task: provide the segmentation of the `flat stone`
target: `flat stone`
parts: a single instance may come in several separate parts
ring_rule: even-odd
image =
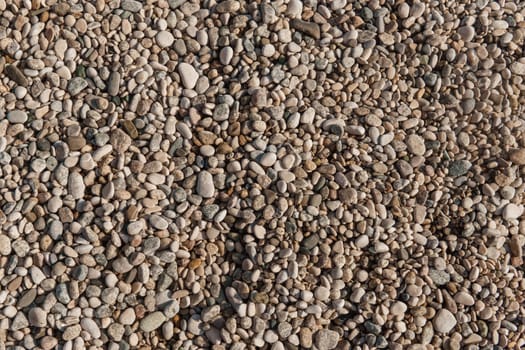
[[[131,12],[138,12],[141,10],[143,6],[141,2],[133,0],[122,0],[121,3],[121,8],[124,10]]]
[[[77,172],[73,172],[69,175],[68,184],[68,193],[75,199],[82,199],[84,196],[85,190],[85,186],[83,176]]]
[[[215,10],[218,13],[230,13],[237,12],[240,8],[240,4],[238,1],[234,0],[225,0],[227,1],[222,1],[216,5]]]
[[[131,145],[132,141],[131,137],[125,132],[118,128],[111,133],[110,140],[111,145],[112,144],[113,148],[117,153],[121,154],[127,151]]]
[[[519,218],[523,215],[524,209],[523,205],[517,205],[513,203],[508,203],[505,207],[502,212],[502,215],[505,220],[514,220]]]
[[[155,37],[157,43],[161,48],[165,48],[170,46],[174,43],[175,39],[172,33],[168,31],[159,31]]]
[[[326,329],[322,329],[317,331],[314,338],[315,344],[318,350],[330,350],[336,348],[339,341],[340,335],[335,331]]]
[[[12,110],[14,111],[10,111],[7,115],[7,118],[10,123],[16,124],[20,124],[24,123],[28,120],[28,116],[26,112],[21,110]]]
[[[0,234],[0,255],[2,255],[6,256],[10,254],[12,250],[11,245],[11,239],[7,236],[3,234]]]
[[[471,167],[472,165],[469,161],[465,160],[458,160],[450,162],[448,170],[449,170],[448,174],[455,177],[465,175]]]
[[[115,259],[112,264],[113,268],[116,273],[126,273],[130,271],[133,267],[125,257],[121,257],[116,259]]]
[[[428,275],[436,285],[443,285],[449,282],[450,280],[450,275],[445,271],[438,270],[434,269],[429,269]]]
[[[62,335],[62,339],[65,341],[73,340],[79,336],[82,330],[81,326],[78,324],[66,328],[63,333]]]
[[[516,74],[521,75],[525,75],[525,64],[520,62],[513,62],[510,66],[511,71]]]
[[[199,75],[193,66],[187,63],[183,62],[178,64],[178,71],[181,78],[181,81],[185,88],[189,89],[193,89],[195,86],[199,77]]]
[[[303,239],[303,240],[301,243],[302,247],[308,250],[310,250],[317,246],[320,240],[319,235],[317,234],[313,234],[309,236]]]
[[[440,309],[437,313],[434,318],[432,322],[433,322],[434,330],[444,334],[448,334],[456,325],[457,321],[453,314],[449,311],[445,309]]]
[[[320,27],[317,23],[309,22],[299,19],[293,19],[290,23],[291,27],[312,37],[316,39],[320,39],[321,36]]]
[[[515,149],[510,151],[509,154],[509,158],[511,162],[517,165],[525,165],[525,148],[521,148],[523,149]]]
[[[67,89],[70,95],[72,96],[76,96],[88,86],[88,84],[86,80],[80,77],[76,77],[72,79],[69,82]]]
[[[454,295],[454,300],[459,304],[470,306],[474,305],[475,301],[473,297],[468,293],[463,291],[460,291]]]
[[[197,183],[197,194],[204,198],[211,198],[214,196],[215,192],[215,188],[213,180],[213,176],[207,171],[204,171],[204,170],[199,173]]]
[[[425,153],[426,149],[425,144],[423,138],[418,135],[414,134],[410,134],[407,138],[406,142],[407,148],[409,152],[415,155],[423,156]]]
[[[98,339],[101,335],[101,332],[99,327],[96,322],[92,319],[91,318],[83,317],[80,322],[81,327],[91,335],[94,339]]]
[[[47,312],[41,308],[40,307],[36,307],[29,310],[28,317],[29,322],[31,326],[36,327],[45,327],[47,323]]]
[[[149,222],[153,228],[160,230],[164,230],[168,228],[169,224],[167,220],[162,217],[158,215],[153,215],[149,217]]]
[[[121,74],[117,71],[113,71],[110,75],[107,84],[107,91],[110,96],[115,96],[118,94],[120,87],[121,78]]]
[[[24,87],[27,87],[29,83],[28,80],[22,71],[16,66],[11,64],[12,65],[7,65],[5,68],[6,75],[13,81],[17,84]]]
[[[166,320],[166,318],[162,312],[158,311],[150,314],[141,320],[140,325],[140,329],[145,332],[150,332],[160,327]]]

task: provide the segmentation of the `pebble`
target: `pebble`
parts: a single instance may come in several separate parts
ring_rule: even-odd
[[[453,314],[449,311],[445,309],[440,309],[436,314],[432,321],[435,331],[440,333],[447,334],[457,325],[457,321]]]
[[[7,118],[10,123],[17,124],[21,124],[25,123],[28,119],[28,115],[25,111],[17,110],[13,110],[15,111],[10,111],[7,116]]]
[[[42,308],[38,307],[33,307],[35,308],[30,309],[28,313],[28,316],[29,324],[34,327],[45,327],[47,323],[47,314]]]
[[[75,77],[69,81],[68,86],[67,88],[70,95],[72,96],[76,96],[88,86],[88,84],[85,79],[84,79],[80,77]]]
[[[166,48],[171,46],[174,43],[175,39],[173,35],[168,31],[161,31],[157,33],[156,37],[156,41],[158,45],[162,48]]]
[[[523,205],[517,205],[513,203],[508,203],[503,210],[502,215],[505,220],[512,220],[520,218],[523,215],[524,209]]]
[[[424,141],[420,136],[414,134],[410,134],[412,135],[409,135],[406,142],[408,151],[415,155],[417,155],[421,156],[425,154],[426,149]]]
[[[178,65],[178,71],[180,75],[183,86],[188,89],[193,89],[196,85],[199,76],[194,67],[184,62]]]
[[[69,174],[68,185],[68,190],[69,194],[74,198],[72,199],[81,199],[84,197],[86,188],[85,186],[83,177],[77,172],[73,172]]]
[[[206,198],[211,198],[214,196],[215,192],[215,188],[213,180],[213,176],[208,172],[206,171],[201,171],[198,176],[197,185],[197,192],[201,197]]]
[[[5,67],[5,71],[7,76],[13,81],[17,84],[21,86],[26,87],[30,84],[28,80],[24,74],[16,65],[10,64]]]
[[[151,332],[155,330],[161,326],[166,320],[165,315],[161,312],[157,311],[148,315],[141,320],[140,325],[140,329],[145,332]]]
[[[322,329],[317,331],[315,335],[315,344],[318,350],[328,350],[336,348],[339,341],[339,334],[335,331],[327,329]]]
[[[124,10],[132,12],[139,12],[142,8],[142,3],[138,1],[134,0],[122,0],[121,3],[121,8]]]
[[[511,162],[517,165],[525,165],[525,148],[520,148],[522,149],[516,149],[511,151],[509,157]]]

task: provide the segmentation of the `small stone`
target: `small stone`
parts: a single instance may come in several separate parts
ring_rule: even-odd
[[[438,311],[433,320],[434,330],[441,333],[448,334],[456,325],[457,321],[453,314],[449,311],[445,309],[442,309]]]
[[[0,233],[0,255],[2,255],[6,256],[10,254],[12,249],[11,248],[11,239],[7,236],[3,234]]]
[[[85,186],[83,177],[77,172],[73,172],[69,175],[68,186],[68,190],[69,194],[74,198],[72,199],[82,199],[84,196],[85,190]]]
[[[302,244],[301,242],[302,247],[308,250],[310,250],[317,246],[320,240],[319,236],[317,234],[313,234],[303,239]]]
[[[426,149],[424,141],[420,136],[413,134],[412,134],[408,136],[406,143],[408,151],[416,155],[423,156],[425,153]]]
[[[10,330],[15,331],[23,329],[29,326],[29,322],[23,312],[19,311],[14,318],[11,324]]]
[[[110,96],[117,96],[118,92],[119,92],[121,79],[121,75],[118,71],[113,71],[110,75],[108,80],[107,87],[107,91]]]
[[[80,77],[76,77],[72,79],[69,82],[67,89],[69,93],[72,97],[77,95],[88,86],[88,84],[86,80]]]
[[[330,350],[336,348],[339,341],[339,335],[336,331],[325,329],[320,329],[315,335],[315,344],[319,350]]]
[[[140,329],[145,332],[150,332],[160,327],[166,320],[166,318],[162,312],[158,311],[150,314],[141,320],[140,325]]]
[[[157,43],[161,48],[165,48],[170,46],[174,43],[175,39],[173,35],[173,34],[168,31],[162,31],[158,32],[155,38]]]
[[[455,161],[452,161],[449,165],[448,171],[449,170],[448,174],[455,177],[465,175],[471,167],[472,165],[469,161],[465,160],[459,160]]]
[[[44,336],[40,341],[40,347],[44,350],[50,350],[55,349],[58,343],[58,339],[55,338],[50,336]]]
[[[405,303],[398,301],[396,302],[394,302],[390,307],[390,313],[396,316],[400,316],[404,315],[407,310],[407,306]]]
[[[523,215],[524,209],[523,205],[517,205],[513,203],[508,203],[503,210],[502,215],[505,220],[514,220],[519,218]]]
[[[473,297],[469,294],[467,292],[461,291],[454,295],[454,300],[458,303],[464,305],[470,306],[474,305],[475,302]]]
[[[213,320],[218,316],[219,316],[221,311],[219,305],[215,305],[204,309],[201,314],[201,318],[203,322],[208,322]]]
[[[240,8],[240,4],[238,1],[234,0],[225,0],[216,5],[215,10],[218,13],[232,13],[237,12]]]
[[[136,316],[135,312],[133,308],[128,308],[122,312],[119,317],[119,322],[123,324],[124,325],[130,325],[134,324],[135,320],[136,320]]]
[[[471,26],[464,26],[459,28],[458,28],[457,32],[461,37],[463,41],[468,42],[472,41],[475,36],[476,33],[473,27]]]
[[[199,77],[199,76],[194,67],[187,63],[183,62],[178,64],[178,71],[181,78],[181,81],[185,88],[189,89],[193,89],[195,86]]]
[[[28,114],[24,111],[18,110],[13,110],[8,113],[7,118],[10,123],[17,124],[22,124],[26,122],[28,118]]]
[[[131,12],[139,12],[142,8],[142,3],[138,1],[132,0],[122,0],[121,4],[121,8],[124,10]]]
[[[130,120],[123,120],[121,123],[122,127],[131,138],[134,139],[138,138],[138,131],[134,123]]]
[[[36,327],[45,327],[47,323],[47,314],[43,309],[39,307],[36,307],[29,310],[28,317],[29,322],[31,326]]]
[[[27,87],[29,83],[26,77],[20,69],[16,66],[11,64],[12,65],[7,65],[5,68],[6,75],[17,84],[24,87]]]
[[[330,295],[330,291],[328,288],[321,286],[320,286],[315,289],[314,294],[315,298],[321,301],[325,301],[329,299]]]
[[[434,269],[429,269],[428,275],[436,285],[443,285],[449,282],[450,280],[450,275],[445,271],[438,270]]]
[[[525,148],[521,148],[523,149],[516,149],[509,152],[509,158],[511,162],[517,165],[525,165]]]
[[[303,10],[303,2],[300,0],[290,0],[287,5],[287,9],[286,12],[287,16],[288,16],[292,18],[300,18],[302,14]]]
[[[158,215],[153,215],[149,217],[149,222],[153,228],[160,230],[164,230],[168,228],[169,224],[167,220],[162,217]]]
[[[121,257],[116,259],[115,259],[112,264],[113,268],[116,273],[126,273],[130,271],[133,267],[125,257]]]
[[[213,180],[213,177],[209,172],[205,171],[201,171],[198,176],[197,185],[197,194],[204,198],[211,198],[214,196],[215,192],[215,188]]]
[[[132,141],[131,137],[121,129],[115,129],[112,133],[110,139],[110,143],[112,144],[113,148],[117,153],[121,154],[127,151],[131,145]]]
[[[525,75],[525,63],[517,62],[513,62],[510,66],[511,71],[516,74],[521,75]]]
[[[77,325],[71,326],[66,328],[62,335],[62,339],[65,341],[73,340],[79,336],[82,330],[81,326],[78,323]]]
[[[83,317],[80,322],[81,327],[91,335],[94,339],[98,339],[101,335],[100,329],[96,322],[92,319],[91,318]]]
[[[300,19],[293,19],[290,23],[291,27],[312,37],[316,39],[320,39],[321,36],[320,27],[317,23],[312,22],[308,22]]]

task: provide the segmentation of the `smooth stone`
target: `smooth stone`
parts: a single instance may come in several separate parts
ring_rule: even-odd
[[[454,295],[454,300],[458,303],[464,305],[471,306],[475,304],[475,300],[474,299],[469,293],[462,291],[460,291]]]
[[[43,309],[39,307],[36,307],[29,310],[28,315],[28,319],[31,326],[36,327],[45,327],[47,323],[47,312],[43,310]]]
[[[156,37],[156,41],[158,45],[162,48],[165,48],[170,46],[174,43],[175,39],[172,33],[167,31],[161,31],[157,33]]]
[[[121,78],[121,74],[117,71],[113,71],[110,75],[108,80],[107,87],[107,91],[110,96],[115,96],[118,94],[120,86]]]
[[[22,71],[16,66],[12,64],[11,65],[7,65],[5,68],[6,75],[13,81],[17,84],[24,87],[27,87],[29,83],[28,80]]]
[[[158,215],[151,215],[149,219],[149,223],[156,229],[160,230],[164,230],[168,228],[169,224],[167,220],[162,217]]]
[[[394,302],[390,307],[390,313],[396,316],[400,316],[404,315],[407,310],[407,305],[404,303],[400,301],[396,301],[398,302]]]
[[[436,285],[443,285],[449,282],[450,280],[450,275],[445,271],[438,270],[434,269],[429,269],[428,275]]]
[[[86,80],[80,77],[76,77],[72,79],[71,79],[69,83],[67,88],[70,95],[72,96],[76,96],[88,86],[88,84]]]
[[[451,312],[446,309],[442,309],[437,312],[432,322],[434,326],[434,330],[441,333],[447,334],[456,326],[457,320]]]
[[[521,148],[523,149],[515,149],[509,152],[509,158],[511,162],[517,165],[525,165],[525,148]]]
[[[473,27],[471,26],[464,26],[457,29],[457,33],[460,35],[463,40],[463,41],[468,42],[472,41],[475,36],[476,33]]]
[[[80,322],[81,327],[87,332],[95,339],[97,339],[101,336],[101,332],[99,327],[96,322],[92,319],[91,318],[83,317]]]
[[[228,65],[231,61],[233,57],[234,53],[233,49],[231,47],[227,46],[223,48],[222,48],[219,54],[219,57],[221,64],[226,65]]]
[[[85,190],[85,186],[83,176],[76,172],[74,172],[69,175],[68,186],[68,190],[69,194],[74,198],[72,199],[82,199],[84,196]]]
[[[181,78],[181,81],[185,88],[189,89],[193,89],[195,86],[199,77],[199,75],[196,71],[194,67],[187,63],[183,62],[178,64],[178,71]]]
[[[0,234],[0,255],[6,256],[10,254],[12,250],[11,245],[11,239],[7,236],[3,234]]]
[[[158,311],[157,311],[150,314],[141,320],[140,325],[140,329],[145,332],[150,332],[160,327],[166,320],[166,318],[162,312]]]
[[[505,220],[512,220],[517,219],[521,217],[524,211],[524,207],[521,205],[517,205],[513,203],[508,203],[505,207],[502,212],[502,215]]]
[[[455,177],[465,175],[471,167],[472,165],[469,161],[465,160],[458,160],[450,162],[448,170],[449,170],[448,174]]]
[[[204,170],[199,173],[197,183],[197,194],[204,198],[211,198],[214,196],[215,192],[215,188],[213,180],[213,176],[207,171]]]
[[[276,163],[277,159],[277,155],[274,153],[269,152],[263,154],[260,159],[259,162],[261,166],[268,167],[272,166]]]
[[[315,345],[318,350],[330,350],[336,348],[340,338],[339,334],[335,331],[327,329],[322,329],[317,331],[314,338]]]
[[[17,124],[21,124],[26,122],[28,118],[28,116],[26,112],[21,110],[12,110],[14,111],[10,111],[7,115],[7,118],[10,123]]]
[[[142,8],[142,3],[138,1],[132,0],[123,0],[121,3],[121,8],[124,10],[131,12],[139,12]]]
[[[316,39],[320,39],[321,35],[320,27],[317,23],[304,21],[305,20],[297,19],[298,18],[294,19],[290,22],[291,27],[312,37]]]
[[[423,138],[418,135],[414,134],[412,134],[407,137],[406,143],[408,151],[415,155],[423,156],[425,153],[426,149],[425,144]]]

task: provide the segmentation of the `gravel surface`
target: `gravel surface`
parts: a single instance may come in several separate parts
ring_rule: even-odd
[[[289,349],[496,350],[525,348],[525,288],[523,252],[525,241],[525,1],[281,0],[273,1],[221,0],[0,0],[0,350],[257,349]]]

